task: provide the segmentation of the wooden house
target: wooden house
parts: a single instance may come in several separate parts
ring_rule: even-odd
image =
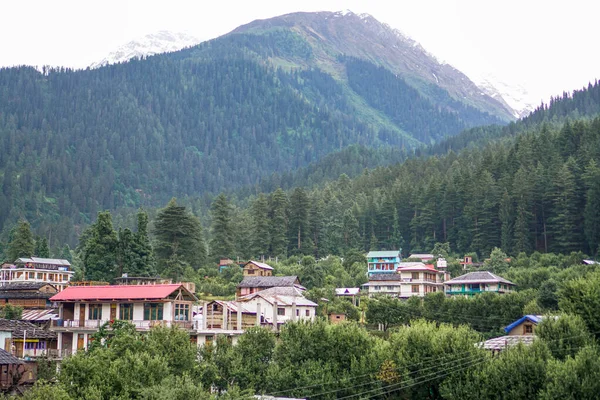
[[[295,287],[300,290],[306,290],[301,284],[297,276],[286,276],[282,277],[266,276],[245,276],[241,283],[237,287],[236,294],[236,298],[238,298],[264,290],[275,287]]]
[[[206,320],[206,329],[214,329],[239,330],[246,329],[255,325],[256,323],[256,311],[248,310],[242,303],[230,301],[221,301],[217,300],[205,304],[203,311],[203,316]],[[242,316],[240,322],[242,326],[238,326],[238,313],[241,309]]]
[[[9,304],[13,306],[18,306],[24,308],[44,308],[52,306],[49,298],[56,294],[58,290],[54,285],[43,282],[11,282],[0,286],[0,304],[3,305]]]
[[[273,268],[267,264],[255,261],[248,261],[243,267],[243,273],[244,277],[248,276],[251,277],[268,276],[272,276]]]
[[[57,349],[57,333],[49,331],[29,322],[23,321],[0,319],[0,347],[14,355],[21,358],[32,358],[45,356],[54,357]]]

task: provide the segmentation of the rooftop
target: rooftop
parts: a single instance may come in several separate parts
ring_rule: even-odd
[[[3,349],[0,348],[0,365],[15,364],[23,364],[23,362],[16,357],[11,354],[7,351]]]
[[[430,264],[425,264],[421,262],[401,262],[400,264],[399,262],[398,272],[407,271],[416,271],[425,270],[437,272],[434,266]]]
[[[40,257],[32,257],[28,258],[20,258],[15,261],[15,264],[35,263],[38,264],[45,264],[61,266],[69,266],[71,265],[69,261],[64,259],[38,258]]]
[[[251,287],[249,288],[260,287],[268,288],[271,287],[292,287],[298,284],[298,276],[285,276],[281,277],[273,276],[260,276],[258,277],[244,277],[243,281],[237,286],[240,288]]]
[[[541,322],[543,318],[546,318],[542,315],[525,315],[519,319],[504,328],[504,331],[507,333],[517,326],[526,321],[528,321],[532,322],[537,325]]]
[[[48,331],[37,326],[29,322],[25,321],[14,320],[0,319],[0,331],[11,332],[13,336],[19,337],[23,337],[35,339],[55,339],[57,336],[56,332]]]
[[[336,288],[335,291],[337,296],[349,296],[358,295],[360,290],[360,288]]]
[[[507,280],[488,271],[475,271],[460,276],[447,281],[446,282],[447,285],[456,284],[479,283],[505,283],[511,285],[515,284]]]
[[[194,300],[197,300],[196,296],[187,290],[183,284],[158,284],[156,285],[125,285],[103,286],[69,286],[61,292],[50,298],[51,301],[85,301],[130,300],[158,300],[167,298],[176,291],[180,289]]]
[[[511,335],[509,336],[504,336],[493,338],[477,344],[478,346],[487,350],[503,350],[506,348],[514,346],[520,343],[527,345],[531,344],[535,340],[535,336],[531,335]]]
[[[34,290],[38,290],[45,286],[50,286],[56,291],[57,291],[56,287],[49,283],[45,282],[11,282],[0,285],[0,291],[13,291]]]
[[[400,250],[394,250],[392,251],[372,251],[367,254],[367,258],[376,258],[381,257],[385,258],[390,257],[399,257],[400,255]]]
[[[369,277],[369,282],[376,281],[380,282],[381,281],[402,281],[403,279],[400,274],[394,273],[382,273],[378,274],[374,274]]]
[[[250,260],[252,261],[249,261],[244,265],[251,264],[255,265],[262,269],[273,270],[273,267],[272,267],[265,263],[254,261]]]
[[[434,257],[434,255],[432,254],[416,253],[414,254],[410,254],[408,258],[412,258],[429,259],[433,259]]]
[[[317,304],[304,297],[301,291],[294,287],[274,287],[241,297],[239,301],[248,301],[258,297],[260,297],[272,304],[276,303],[279,305],[286,305],[290,306],[294,303],[298,306],[318,306]]]

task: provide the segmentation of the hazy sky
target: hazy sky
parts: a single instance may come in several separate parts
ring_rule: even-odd
[[[161,1],[147,0],[40,0],[1,0],[0,5],[0,65],[9,66],[21,64],[84,67],[103,58],[118,46],[138,37],[161,30],[186,32],[202,39],[210,39],[225,33],[244,23],[296,11],[333,11],[349,9],[357,13],[366,12],[411,36],[439,59],[448,62],[469,75],[490,73],[509,83],[522,84],[534,97],[541,98],[582,87],[600,76],[600,53],[597,49],[600,32],[598,17],[599,6],[592,0],[510,0],[496,1],[474,0],[371,0],[367,1],[311,0],[192,1],[176,0]]]

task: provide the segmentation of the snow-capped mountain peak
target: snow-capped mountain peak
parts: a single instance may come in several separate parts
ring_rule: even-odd
[[[106,65],[124,62],[134,58],[139,58],[143,56],[149,56],[162,53],[178,51],[184,48],[199,44],[201,40],[188,34],[179,32],[160,31],[132,41],[120,47],[108,55],[100,61],[91,64],[89,68],[97,68]]]
[[[505,102],[508,106],[514,110],[514,116],[519,119],[526,116],[536,108],[536,102],[524,87],[518,84],[509,84],[491,74],[485,74],[480,76],[474,76],[473,81],[485,94],[497,100]]]

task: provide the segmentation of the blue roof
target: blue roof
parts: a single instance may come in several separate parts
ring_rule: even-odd
[[[532,322],[537,325],[543,318],[543,316],[539,315],[525,315],[518,320],[505,327],[504,330],[507,333],[511,331],[514,328],[527,320]]]

